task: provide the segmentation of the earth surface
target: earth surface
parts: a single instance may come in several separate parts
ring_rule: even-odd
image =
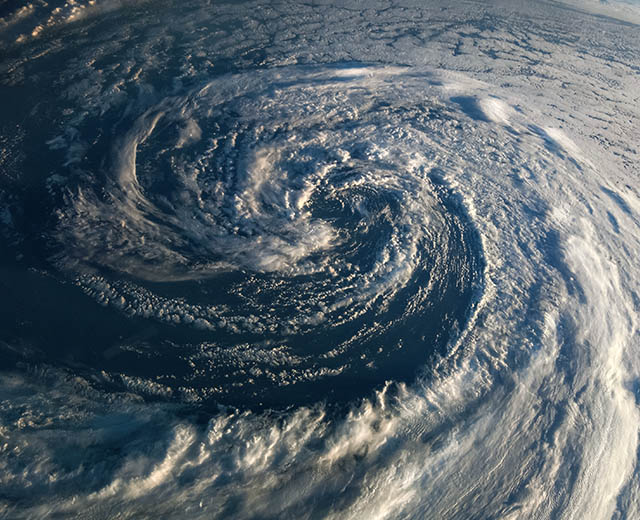
[[[631,519],[640,517],[638,454],[640,375],[638,320],[640,308],[640,4],[636,2],[439,2],[381,1],[325,2],[68,0],[67,2],[0,2],[0,516],[4,518],[254,518]]]

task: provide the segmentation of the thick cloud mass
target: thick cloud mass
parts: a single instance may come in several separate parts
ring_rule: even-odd
[[[516,3],[332,2],[328,3],[104,1],[2,6],[0,25],[0,243],[0,355],[0,512],[6,518],[84,517],[309,518],[637,518],[640,514],[638,459],[640,184],[638,176],[640,42],[634,4]]]

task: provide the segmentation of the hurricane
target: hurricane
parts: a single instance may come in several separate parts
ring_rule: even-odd
[[[372,2],[305,3],[105,0],[0,5],[0,289],[0,516],[7,518],[260,518],[625,519],[639,515],[638,450],[640,367],[638,354],[640,184],[638,180],[640,8],[635,2]]]

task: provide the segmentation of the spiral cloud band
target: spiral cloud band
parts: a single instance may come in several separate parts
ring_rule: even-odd
[[[429,75],[404,70],[363,66],[359,68],[284,68],[275,72],[224,76],[185,97],[167,99],[146,111],[116,145],[108,180],[108,198],[102,200],[85,188],[68,197],[69,207],[61,210],[57,233],[61,243],[70,244],[56,260],[65,270],[98,265],[155,282],[173,282],[170,287],[190,294],[176,301],[135,284],[84,273],[77,282],[103,305],[113,305],[131,315],[200,330],[212,341],[180,348],[178,357],[188,373],[181,391],[238,404],[238,388],[251,392],[261,404],[313,399],[352,396],[388,379],[412,377],[416,360],[442,350],[463,327],[480,292],[480,245],[463,213],[464,206],[446,186],[447,155],[447,130],[458,123],[429,89]],[[310,382],[324,381],[315,391]]]

